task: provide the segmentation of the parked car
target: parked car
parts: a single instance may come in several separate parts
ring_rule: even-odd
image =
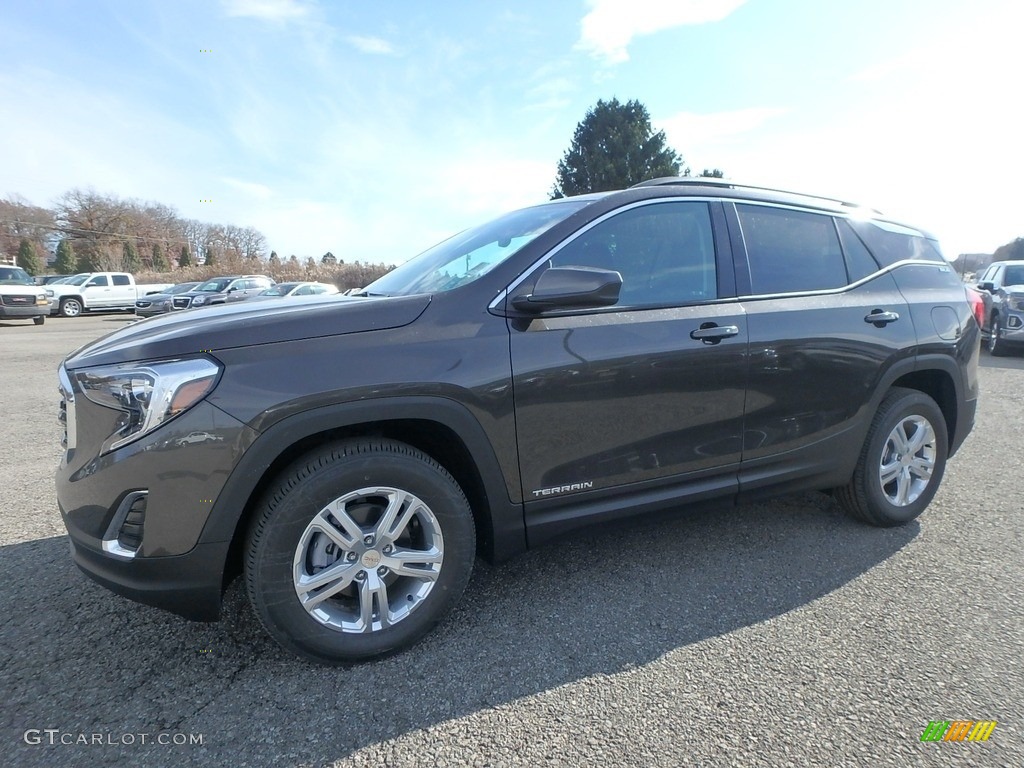
[[[189,292],[201,283],[197,281],[177,284],[163,292],[144,296],[136,300],[135,307],[135,314],[141,317],[147,317],[172,311],[174,309],[173,302],[173,296]]]
[[[597,523],[715,503],[730,504],[804,490],[826,490],[853,517],[876,526],[902,526],[922,514],[940,485],[946,464],[973,428],[978,388],[979,329],[961,284],[930,234],[841,202],[700,178],[671,178],[620,191],[561,199],[519,210],[460,233],[404,263],[348,300],[325,297],[281,305],[249,301],[195,313],[174,313],[116,331],[70,354],[59,368],[66,450],[57,475],[57,496],[78,566],[120,594],[197,619],[218,618],[225,584],[241,572],[254,613],[280,645],[304,658],[334,664],[380,657],[411,646],[448,613],[466,587],[477,555],[498,561]],[[221,437],[230,450],[187,439],[199,431]]]
[[[31,276],[22,267],[0,266],[0,320],[27,318],[31,318],[36,325],[43,325],[49,312],[49,305],[45,291],[35,284]]]
[[[286,283],[279,283],[264,290],[251,299],[258,300],[277,298],[326,295],[339,295],[339,290],[335,285],[317,282],[288,282]]]
[[[131,274],[120,272],[94,272],[79,274],[62,282],[56,281],[46,286],[46,293],[49,300],[50,314],[58,314],[64,317],[76,317],[84,311],[95,310],[134,310],[136,300],[141,296],[166,290],[171,284],[136,285],[134,278]]]
[[[204,307],[232,302],[241,301],[257,294],[275,284],[275,280],[263,275],[235,275],[215,278],[208,280],[192,290],[175,296],[173,300],[173,309],[184,309]]]
[[[987,320],[985,327],[988,351],[994,356],[1006,356],[1020,351],[1024,342],[1024,261],[1002,261],[992,263],[983,273],[975,288],[986,293],[986,304]]]
[[[33,278],[36,285],[47,285],[51,283],[62,281],[73,276],[74,275],[54,274],[49,274],[45,275],[37,275]]]

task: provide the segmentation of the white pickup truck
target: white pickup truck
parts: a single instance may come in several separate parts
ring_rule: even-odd
[[[0,265],[0,320],[15,318],[31,318],[36,325],[44,324],[48,309],[47,298],[43,288],[35,285],[27,272],[19,267]]]
[[[136,285],[132,274],[117,272],[95,272],[78,274],[61,282],[48,284],[45,288],[49,301],[49,314],[58,314],[64,317],[74,317],[88,310],[125,310],[134,311],[135,303],[141,296],[162,291],[173,284],[160,284]]]

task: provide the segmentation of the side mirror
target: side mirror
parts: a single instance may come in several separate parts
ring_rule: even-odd
[[[229,287],[227,292],[230,293],[237,292],[235,291],[239,290],[237,286],[231,286],[233,287]]]
[[[995,289],[994,282],[989,281],[985,281],[977,283],[977,288],[992,293]]]
[[[512,297],[512,306],[519,311],[534,314],[554,309],[589,308],[615,305],[618,301],[622,283],[621,274],[615,271],[588,267],[569,266],[546,269],[538,278],[531,294]]]

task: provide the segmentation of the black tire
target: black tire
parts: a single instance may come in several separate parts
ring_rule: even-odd
[[[999,316],[997,315],[993,317],[990,325],[991,329],[988,341],[988,351],[994,357],[1004,357],[1010,355],[1011,351],[1008,347],[1006,342],[1000,337],[1001,323]]]
[[[835,496],[841,507],[858,520],[877,526],[890,527],[906,524],[919,516],[931,501],[942,479],[948,452],[947,428],[943,414],[933,399],[918,390],[893,388],[882,401],[872,421],[853,476],[849,484],[835,490]],[[888,459],[890,467],[898,465],[890,438],[896,427],[908,420],[924,419],[934,434],[933,451],[927,451],[923,448],[907,460],[932,454],[932,469],[927,481],[916,477],[906,483],[923,484],[915,498],[904,503],[894,503],[890,495],[896,492],[897,479],[884,487],[880,475],[884,461]]]
[[[38,316],[33,318],[33,323],[36,325],[43,325],[45,321],[45,316]]]
[[[75,298],[65,298],[60,300],[59,307],[59,314],[64,317],[75,317],[82,314],[83,308],[81,301]]]
[[[256,511],[246,539],[245,578],[250,602],[266,630],[283,647],[301,657],[321,663],[338,665],[382,657],[408,648],[428,633],[457,603],[469,580],[475,558],[475,529],[471,509],[460,487],[448,472],[429,456],[404,443],[381,439],[345,441],[315,450],[285,469],[268,490]],[[329,591],[345,582],[345,588],[308,610],[299,599],[297,580],[314,578],[332,569],[356,576],[339,577],[322,588]],[[392,497],[412,499],[402,510],[417,510],[401,530],[390,539],[373,528],[384,519],[388,497],[374,495],[375,488],[398,492]],[[415,537],[420,536],[442,554],[426,568],[437,570],[432,578],[400,576],[397,557],[429,546]],[[343,506],[348,522],[358,525],[358,535],[380,534],[373,547],[365,547],[366,539],[350,545],[335,542],[341,537],[357,538],[327,512],[327,506],[343,501],[346,495],[355,497]],[[400,615],[390,626],[374,626],[386,622],[380,594],[369,585],[393,580],[383,589],[384,601]],[[362,605],[368,604],[371,621],[367,625],[358,614]],[[327,536],[317,524],[329,519],[335,535]],[[307,587],[306,598],[322,599],[319,592]],[[368,631],[350,626],[361,621]],[[406,560],[421,563],[426,560],[414,557]]]

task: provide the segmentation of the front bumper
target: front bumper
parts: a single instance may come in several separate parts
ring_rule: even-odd
[[[1024,344],[1024,315],[1015,311],[1006,311],[1002,320],[1000,338],[1004,341],[1010,343],[1019,343]]]
[[[48,305],[35,305],[11,306],[0,303],[0,318],[17,318],[19,319],[46,316],[49,312]]]
[[[116,559],[71,538],[71,551],[74,562],[86,575],[115,593],[144,604],[167,610],[191,620],[200,621],[215,621],[220,618],[223,573],[229,542],[197,544],[188,554],[173,557]]]

